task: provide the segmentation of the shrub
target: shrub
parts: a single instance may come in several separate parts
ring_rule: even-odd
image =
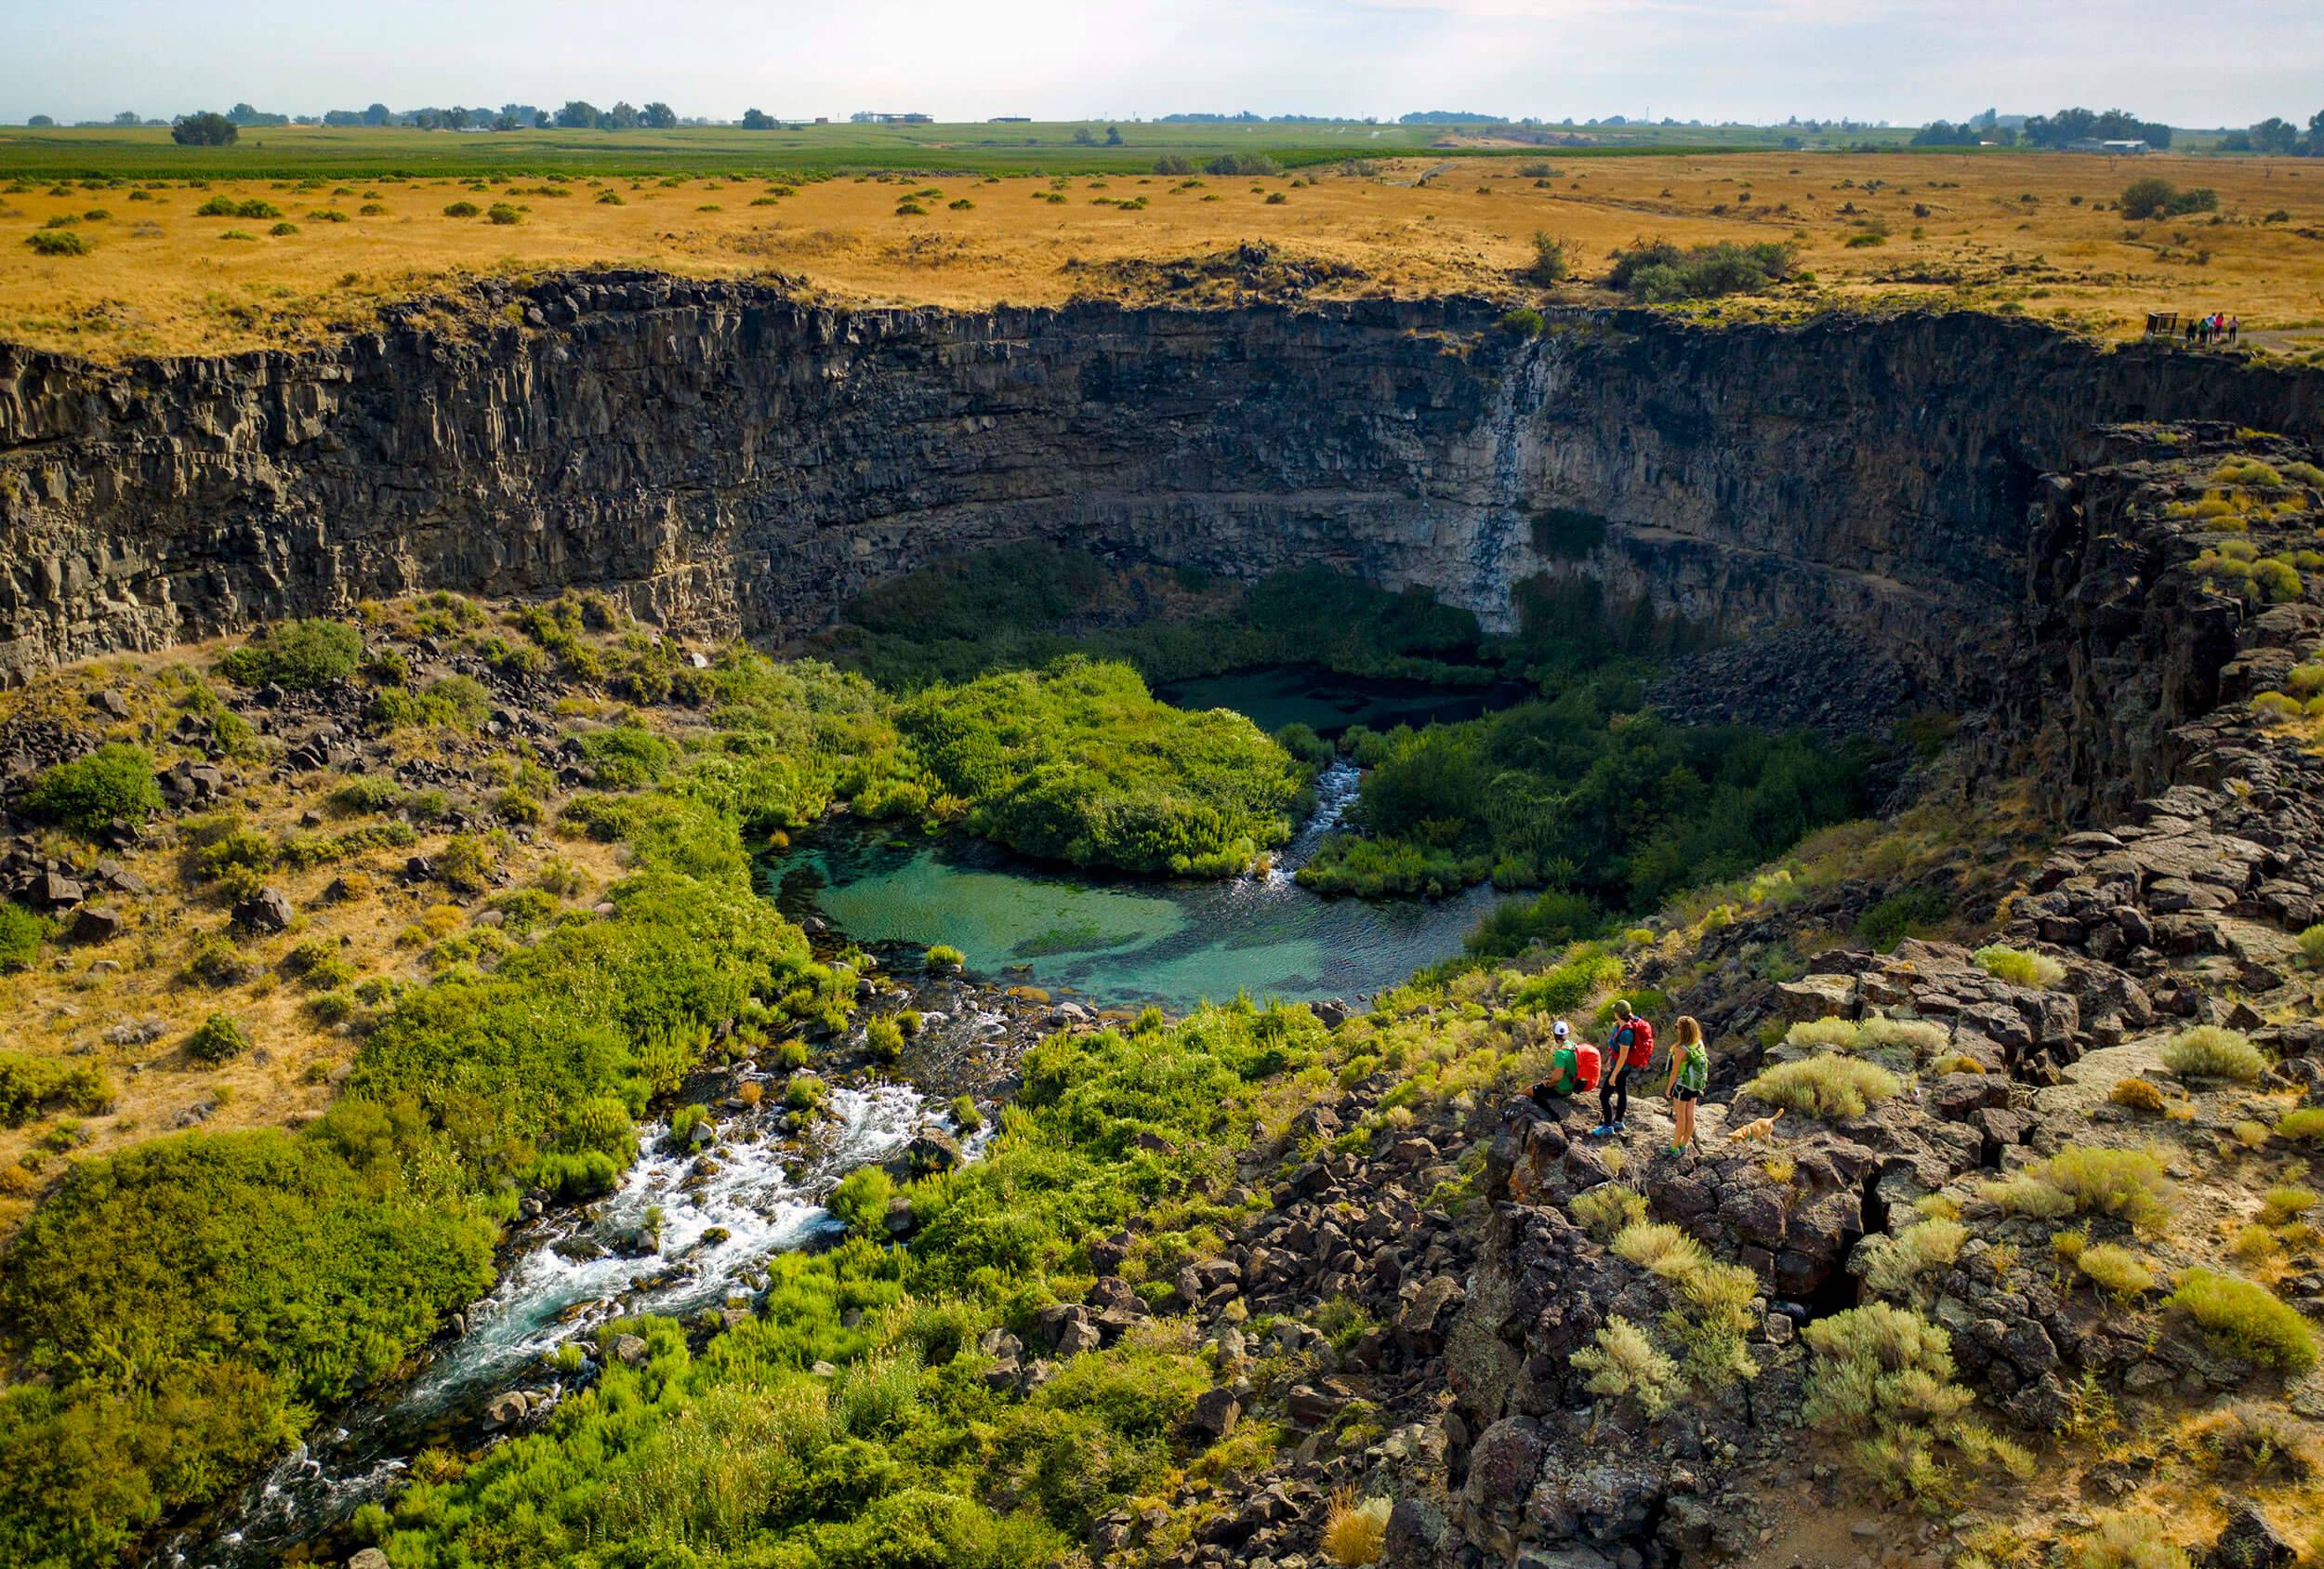
[[[1538,310],[1521,307],[1509,311],[1502,316],[1498,323],[1500,329],[1514,336],[1528,337],[1538,336],[1544,328],[1544,320]]]
[[[2302,1216],[2317,1203],[2318,1196],[2314,1191],[2296,1184],[2286,1184],[2274,1187],[2265,1195],[2261,1218],[2263,1224],[2278,1226]]]
[[[187,1038],[186,1048],[191,1056],[205,1062],[217,1063],[228,1061],[249,1049],[252,1043],[247,1032],[233,1019],[224,1013],[213,1013]]]
[[[972,1097],[964,1093],[954,1098],[948,1108],[954,1126],[963,1134],[972,1134],[982,1129],[984,1124],[984,1118]]]
[[[37,1117],[58,1112],[95,1114],[109,1109],[115,1097],[114,1086],[99,1065],[85,1061],[35,1057],[0,1047],[0,1127],[17,1127]]]
[[[2046,956],[2003,945],[1991,945],[1977,950],[1974,956],[1975,964],[1998,978],[2017,985],[2040,989],[2053,988],[2064,982],[2067,972],[2063,964]]]
[[[2192,1569],[2192,1562],[2187,1554],[2170,1541],[2151,1516],[2119,1512],[2101,1519],[2095,1531],[2076,1547],[2073,1561],[2074,1569]]]
[[[1386,1527],[1393,1506],[1388,1498],[1375,1496],[1357,1501],[1353,1486],[1342,1486],[1332,1493],[1321,1539],[1322,1551],[1333,1563],[1348,1569],[1377,1563],[1384,1549]]]
[[[834,1189],[826,1204],[831,1213],[852,1232],[876,1238],[886,1236],[885,1220],[891,1201],[897,1194],[894,1181],[883,1168],[865,1166],[849,1174]]]
[[[478,216],[482,209],[474,203],[463,200],[448,204],[443,209],[444,216],[456,218],[467,218]]]
[[[875,1061],[884,1063],[891,1063],[899,1060],[903,1052],[904,1037],[900,1025],[891,1018],[881,1017],[871,1020],[865,1027],[865,1046]]]
[[[2168,1304],[2184,1312],[2217,1345],[2253,1363],[2295,1375],[2306,1373],[2317,1362],[2314,1333],[2302,1314],[2259,1284],[2200,1268],[2191,1268],[2182,1274]]]
[[[1573,1219],[1602,1241],[1607,1241],[1647,1217],[1648,1204],[1642,1194],[1624,1185],[1607,1182],[1592,1188],[1576,1196],[1567,1206]]]
[[[1882,900],[1868,908],[1857,923],[1856,933],[1878,950],[1887,952],[1906,937],[1924,935],[1940,928],[1954,913],[1952,898],[1938,889],[1908,889]]]
[[[1759,292],[1788,276],[1794,259],[1790,245],[1774,241],[1745,244],[1724,241],[1683,251],[1669,241],[1657,241],[1617,251],[1607,284],[1646,303],[1708,298],[1741,292]]]
[[[91,248],[80,234],[69,230],[43,230],[27,235],[24,243],[36,255],[46,257],[75,257],[86,255]]]
[[[1950,1267],[1968,1237],[1968,1228],[1956,1220],[1939,1217],[1918,1220],[1894,1234],[1867,1237],[1851,1264],[1861,1275],[1867,1287],[1882,1297],[1911,1298],[1922,1285]]]
[[[2298,1142],[2324,1142],[2324,1107],[2301,1107],[2285,1114],[2278,1121],[2274,1129],[2275,1136]]]
[[[0,972],[19,970],[28,967],[36,957],[41,945],[53,932],[53,923],[46,917],[7,900],[0,900]]]
[[[966,957],[962,951],[950,945],[939,943],[929,947],[924,956],[924,964],[929,970],[936,972],[957,971],[965,967]]]
[[[1572,1365],[1589,1376],[1583,1388],[1601,1398],[1632,1400],[1650,1419],[1658,1417],[1668,1410],[1681,1391],[1677,1367],[1670,1358],[1656,1347],[1644,1330],[1618,1314],[1596,1332],[1593,1346],[1574,1351],[1569,1359]]]
[[[2118,1082],[2109,1093],[2109,1101],[2113,1103],[2148,1114],[2159,1114],[2167,1111],[2167,1103],[2160,1090],[2152,1083],[2142,1078],[2131,1077]]]
[[[2163,1064],[2184,1079],[2222,1079],[2245,1084],[2256,1083],[2265,1072],[2267,1063],[2259,1049],[2243,1034],[2216,1025],[2199,1025],[2178,1033],[2160,1048]]]
[[[2030,1456],[1987,1432],[1970,1414],[1974,1396],[1957,1382],[1948,1333],[1913,1311],[1875,1302],[1818,1320],[1802,1332],[1814,1358],[1802,1391],[1802,1423],[1853,1440],[1851,1454],[1861,1470],[1896,1497],[1912,1499],[1932,1511],[1948,1506],[1957,1494],[1952,1461],[1977,1467],[1997,1463],[2022,1473],[2030,1470]]]
[[[162,799],[152,756],[143,747],[123,743],[109,743],[76,759],[50,767],[36,777],[22,801],[32,815],[94,836],[116,818],[137,824],[162,807]]]
[[[2010,1213],[2052,1219],[2073,1214],[2103,1214],[2121,1219],[2143,1232],[2167,1222],[2169,1187],[2160,1157],[2149,1151],[2069,1144],[2047,1160],[2030,1166],[2003,1181],[1987,1185],[1985,1196]]]
[[[1844,1120],[1863,1116],[1869,1106],[1893,1097],[1903,1087],[1896,1075],[1877,1064],[1852,1057],[1828,1054],[1778,1064],[1764,1071],[1745,1088],[1753,1098],[1793,1112],[1827,1120]]]
[[[1543,231],[1537,231],[1532,238],[1533,258],[1525,270],[1525,281],[1545,287],[1560,283],[1569,276],[1571,270],[1565,242]]]
[[[2156,1282],[2155,1274],[2145,1259],[2133,1250],[2116,1244],[2098,1244],[2086,1246],[2075,1259],[2080,1272],[2101,1288],[2119,1297],[2135,1297],[2152,1288]]]
[[[291,691],[310,691],[352,676],[362,657],[361,632],[351,625],[325,618],[279,622],[220,659],[218,669],[231,679],[246,686],[277,685]]]

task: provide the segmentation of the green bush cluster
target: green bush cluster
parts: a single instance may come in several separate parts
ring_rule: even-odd
[[[2068,1144],[2054,1154],[1984,1189],[1986,1198],[2010,1213],[2049,1219],[2077,1214],[2112,1216],[2145,1233],[2168,1223],[2170,1186],[2161,1157],[2150,1150]]]
[[[1996,944],[1979,948],[1973,956],[1978,966],[1998,978],[2021,986],[2042,989],[2054,988],[2064,982],[2067,973],[2063,963],[2031,951]]]
[[[546,1430],[510,1439],[459,1472],[422,1483],[363,1522],[397,1563],[422,1569],[486,1562],[524,1569],[573,1562],[1037,1566],[1068,1555],[1122,1499],[1161,1488],[1192,1457],[1185,1419],[1214,1374],[1191,1342],[1132,1331],[1119,1344],[1062,1362],[1047,1385],[1024,1397],[988,1388],[977,1341],[988,1327],[1027,1332],[1033,1311],[1087,1285],[1082,1242],[1144,1214],[1156,1242],[1221,1213],[1200,1195],[1233,1181],[1232,1150],[1248,1132],[1259,1087],[1270,1073],[1295,1072],[1327,1041],[1307,1011],[1240,1005],[1129,1038],[1110,1032],[1050,1040],[1025,1057],[1025,1090],[983,1162],[907,1186],[919,1229],[910,1250],[884,1248],[861,1234],[820,1255],[776,1255],[759,1314],[695,1352],[667,1320],[612,1326],[645,1336],[650,1355],[638,1368],[609,1361],[598,1385],[561,1403]],[[852,1226],[879,1234],[890,1196],[877,1172],[853,1174],[832,1203]],[[1160,1134],[1167,1154],[1140,1143],[1140,1134]]]
[[[0,1127],[16,1127],[52,1113],[97,1114],[106,1110],[112,1102],[117,1090],[101,1066],[83,1060],[39,1057],[0,1047]]]
[[[1549,880],[1613,912],[1649,910],[1679,889],[1745,874],[1811,829],[1860,811],[1870,761],[1868,747],[1733,727],[1683,727],[1641,711],[1628,679],[1611,674],[1565,684],[1554,698],[1528,703],[1477,720],[1349,738],[1356,760],[1368,767],[1347,834],[1331,836],[1298,875],[1300,882],[1325,893],[1442,893],[1489,876],[1504,887],[1538,886]],[[1543,909],[1546,926],[1573,918],[1572,906]]]
[[[162,798],[152,755],[144,747],[124,743],[108,743],[75,759],[46,769],[34,780],[22,799],[25,811],[84,834],[97,834],[117,818],[137,824],[161,808]]]
[[[2164,1066],[2185,1079],[2222,1079],[2242,1084],[2256,1083],[2265,1073],[2267,1064],[2263,1054],[2242,1033],[2215,1025],[2198,1025],[2180,1032],[2163,1044],[2160,1053]]]
[[[1994,1434],[1973,1416],[1973,1393],[1956,1381],[1948,1333],[1911,1310],[1877,1301],[1816,1321],[1802,1332],[1814,1358],[1802,1393],[1802,1423],[1850,1441],[1852,1457],[1867,1476],[1897,1498],[1935,1513],[1959,1502],[1970,1474],[1997,1465],[2022,1476],[2031,1473],[2031,1455]]]
[[[899,725],[944,790],[969,803],[967,826],[1023,852],[1080,865],[1199,876],[1225,876],[1248,866],[1261,850],[1286,841],[1309,803],[1305,771],[1246,719],[1224,709],[1193,714],[1160,704],[1130,667],[1068,658],[1040,672],[1005,672],[959,687],[923,693],[899,710]]]
[[[2182,1272],[2168,1305],[2183,1312],[2220,1346],[2250,1361],[2296,1376],[2308,1372],[2318,1360],[2314,1330],[2301,1313],[2258,1283],[2197,1267]]]
[[[9,901],[0,900],[0,973],[26,969],[34,961],[41,946],[54,931],[54,924],[48,917]]]
[[[1763,292],[1789,276],[1794,261],[1793,247],[1780,241],[1746,244],[1721,242],[1683,249],[1670,241],[1640,242],[1627,250],[1617,250],[1607,285],[1647,303],[1718,297],[1731,294]]]
[[[219,660],[218,670],[229,679],[245,686],[276,685],[291,691],[309,691],[352,676],[362,657],[362,636],[354,626],[325,618],[277,622]]]

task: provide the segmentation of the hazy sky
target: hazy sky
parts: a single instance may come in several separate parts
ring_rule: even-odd
[[[2237,0],[2214,9],[2162,0],[0,0],[0,120],[101,118],[126,108],[152,117],[243,101],[289,113],[387,101],[391,106],[667,100],[681,113],[733,117],[752,105],[788,118],[882,107],[962,120],[1013,113],[1049,119],[1239,111],[1386,116],[1432,107],[1577,119],[1615,114],[1768,120],[1791,114],[1920,122],[1999,106],[2006,112],[2119,106],[2181,125],[2241,125],[2274,112],[2304,122],[2324,105],[2324,0]]]

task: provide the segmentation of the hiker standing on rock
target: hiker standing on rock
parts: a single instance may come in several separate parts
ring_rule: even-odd
[[[1600,1089],[1602,1124],[1591,1131],[1591,1137],[1609,1138],[1626,1130],[1628,1080],[1633,1069],[1642,1069],[1652,1060],[1653,1034],[1649,1022],[1634,1013],[1626,1000],[1617,999],[1612,1006],[1616,1022],[1605,1047]]]
[[[1676,1020],[1673,1050],[1665,1094],[1671,1100],[1674,1130],[1670,1154],[1684,1154],[1695,1140],[1696,1106],[1709,1088],[1710,1055],[1699,1022],[1689,1015]]]

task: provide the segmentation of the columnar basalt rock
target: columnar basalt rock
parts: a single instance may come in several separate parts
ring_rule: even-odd
[[[863,583],[967,547],[1032,535],[1246,577],[1320,560],[1394,587],[1415,583],[1506,625],[1515,584],[1542,570],[1594,575],[1613,593],[1731,631],[1801,621],[1875,630],[1921,680],[1949,690],[1978,676],[1971,629],[2023,592],[2027,510],[2040,473],[2067,466],[2082,432],[2107,419],[2209,417],[2297,432],[2324,423],[2324,378],[2141,346],[2107,352],[2033,324],[1970,315],[1706,329],[1640,311],[1559,311],[1538,339],[1500,331],[1486,302],[1448,300],[1191,310],[1116,308],[847,310],[807,303],[786,287],[601,270],[503,284],[391,312],[386,326],[318,350],[101,366],[0,348],[0,677],[111,649],[152,648],[416,587],[520,595],[588,585],[617,589],[640,613],[700,632],[774,633],[817,624]],[[1608,519],[1605,542],[1568,560],[1537,547],[1531,519],[1555,506]]]

